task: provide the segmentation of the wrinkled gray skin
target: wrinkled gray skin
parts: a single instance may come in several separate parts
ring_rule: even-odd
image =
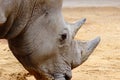
[[[51,79],[56,80],[70,80],[72,76],[71,71],[74,67],[75,68],[83,63],[89,56],[93,51],[98,44],[100,40],[100,38],[98,37],[90,41],[86,42],[82,42],[78,40],[74,40],[74,38],[78,30],[81,26],[86,20],[87,19],[83,19],[73,24],[66,23],[61,12],[62,4],[62,0],[0,0],[0,38],[3,39],[7,39],[9,44],[9,46],[14,55],[19,61],[30,73],[34,75],[37,80],[48,80],[48,78],[51,80]]]

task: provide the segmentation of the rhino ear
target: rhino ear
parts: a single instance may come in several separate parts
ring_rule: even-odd
[[[74,38],[76,34],[83,24],[85,23],[86,19],[87,18],[84,18],[80,20],[75,23],[74,23],[70,25],[71,31],[73,38]]]

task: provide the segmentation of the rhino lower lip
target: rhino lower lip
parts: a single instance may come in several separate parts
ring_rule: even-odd
[[[5,30],[5,28],[4,30],[1,26],[0,31],[0,38],[4,38],[7,33]]]
[[[0,34],[0,38],[6,38],[7,35],[10,29],[11,28],[0,28],[0,32],[1,32]],[[3,27],[4,27],[4,26],[3,25]]]

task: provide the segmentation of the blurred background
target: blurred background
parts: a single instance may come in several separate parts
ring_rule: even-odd
[[[63,6],[68,7],[74,7],[87,6],[95,6],[93,7],[98,6],[102,6],[100,7],[105,6],[113,6],[120,7],[120,0],[63,0],[64,2]]]

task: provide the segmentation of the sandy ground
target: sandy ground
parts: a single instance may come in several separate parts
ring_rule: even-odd
[[[86,62],[79,67],[73,70],[73,76],[72,80],[120,80],[120,8],[110,7],[82,7],[80,8],[65,8],[64,7],[63,12],[65,19],[69,22],[74,22],[74,21],[82,18],[85,17],[87,18],[87,21],[83,27],[81,28],[76,36],[76,39],[84,40],[88,40],[93,38],[97,36],[100,36],[101,38],[101,42],[94,52],[93,53]],[[18,63],[18,62],[12,54],[10,50],[8,49],[7,42],[4,40],[0,40],[0,80],[34,80],[33,76],[29,75],[27,71],[25,71],[21,64]]]

